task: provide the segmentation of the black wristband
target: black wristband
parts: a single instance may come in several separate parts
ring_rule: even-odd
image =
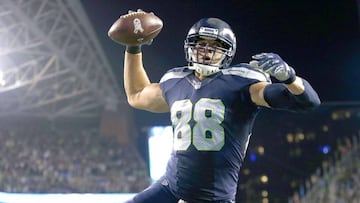
[[[290,67],[291,69],[290,76],[287,80],[283,81],[280,81],[285,84],[289,84],[293,83],[296,79],[296,74],[294,69]]]
[[[296,75],[292,75],[291,77],[284,81],[281,82],[285,84],[290,84],[294,82],[296,79]]]
[[[137,54],[141,52],[141,46],[126,46],[126,52],[130,53],[131,54]]]

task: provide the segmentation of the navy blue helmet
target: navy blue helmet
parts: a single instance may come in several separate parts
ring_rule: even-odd
[[[236,50],[236,38],[231,28],[227,23],[220,19],[216,18],[203,18],[194,24],[190,29],[186,37],[184,44],[184,48],[187,62],[189,62],[190,68],[202,73],[205,75],[210,75],[214,73],[219,71],[221,68],[225,68],[230,65],[231,62],[234,57]],[[215,63],[203,63],[198,61],[194,55],[193,51],[198,48],[197,43],[201,39],[206,40],[213,40],[218,42],[222,45],[217,47],[217,51],[223,54],[221,60]]]

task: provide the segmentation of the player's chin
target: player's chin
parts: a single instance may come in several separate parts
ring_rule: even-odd
[[[203,63],[203,64],[208,65],[213,65],[218,64],[216,63],[220,60],[216,60],[212,59],[213,60],[205,60]]]
[[[206,58],[199,58],[199,60],[197,62],[201,64],[208,65],[209,65],[214,62],[214,60],[208,57],[204,57]]]

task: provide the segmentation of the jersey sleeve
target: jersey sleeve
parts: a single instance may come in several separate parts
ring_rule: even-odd
[[[188,75],[192,73],[193,72],[185,67],[178,67],[169,70],[164,74],[160,80],[159,85],[160,83],[160,87],[163,93],[163,95],[166,101],[168,102],[167,92],[175,85],[176,85],[178,81],[184,78]]]
[[[256,105],[252,102],[250,92],[250,87],[251,85],[259,82],[263,82],[272,83],[270,78],[268,74],[266,74],[263,72],[254,68],[248,64],[244,63],[240,63],[227,69],[222,70],[223,75],[231,76],[232,79],[229,79],[226,81],[236,87],[240,88],[239,94],[241,99],[245,105],[244,106],[244,110],[245,108],[250,106],[255,107]]]

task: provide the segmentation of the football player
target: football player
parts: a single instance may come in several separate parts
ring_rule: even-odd
[[[135,108],[153,112],[170,112],[170,116],[173,127],[174,142],[172,155],[168,163],[166,172],[160,180],[135,196],[129,203],[175,203],[179,201],[188,203],[207,202],[227,203],[235,201],[239,171],[243,162],[251,134],[254,120],[261,107],[294,111],[308,111],[320,105],[320,100],[316,92],[306,80],[296,75],[295,71],[279,55],[272,53],[261,53],[254,56],[250,64],[242,63],[235,65],[230,65],[236,51],[236,38],[230,26],[219,18],[204,18],[195,23],[188,32],[184,45],[185,54],[188,65],[171,69],[165,73],[159,83],[151,83],[143,66],[141,46],[127,46],[125,51],[124,68],[124,85],[129,104]],[[271,83],[270,76],[280,82]]]

